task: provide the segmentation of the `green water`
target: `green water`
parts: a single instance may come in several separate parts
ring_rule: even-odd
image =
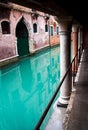
[[[27,57],[24,59],[19,61],[19,62],[4,68],[0,69],[0,130],[34,130],[34,128],[41,116],[51,98],[55,91],[58,86],[60,78],[60,66],[59,47],[54,47],[56,48],[49,49],[38,54],[32,55],[34,56]],[[52,113],[52,110],[48,113],[46,121],[47,121]],[[45,123],[42,128],[43,129],[45,127],[46,123]]]

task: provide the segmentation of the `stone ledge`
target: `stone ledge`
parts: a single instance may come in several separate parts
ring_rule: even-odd
[[[5,60],[0,60],[0,67],[2,67],[10,64],[17,61],[18,59],[18,55],[8,58],[4,59]]]
[[[76,88],[75,91],[72,91],[69,102],[68,107],[67,107],[65,116],[63,122],[63,130],[67,130],[68,123],[70,119],[70,116],[73,105],[74,101],[74,99],[76,92]]]

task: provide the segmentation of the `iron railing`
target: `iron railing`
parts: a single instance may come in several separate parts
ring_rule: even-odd
[[[75,62],[76,58],[78,55],[80,51],[80,49],[78,49],[78,51],[74,58],[73,59],[66,72],[59,84],[59,85],[56,90],[54,94],[46,108],[41,117],[39,121],[35,127],[34,130],[40,130],[40,127],[42,123],[48,112],[56,96],[60,89],[60,88],[66,77],[70,71],[73,73],[75,72],[73,72],[72,71],[72,64],[74,64],[74,70],[75,68]],[[79,58],[78,61],[80,61]],[[73,80],[73,82],[74,82],[74,81]]]

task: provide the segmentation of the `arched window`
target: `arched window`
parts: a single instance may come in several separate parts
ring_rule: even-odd
[[[53,26],[50,26],[50,36],[53,36]]]
[[[36,33],[37,33],[37,24],[35,22],[33,25],[33,32]]]
[[[56,29],[57,35],[59,35],[59,29],[58,25]]]
[[[48,26],[49,25],[45,24],[45,32],[48,32]]]
[[[9,22],[5,21],[4,20],[1,24],[2,32],[2,34],[10,34],[10,26]]]

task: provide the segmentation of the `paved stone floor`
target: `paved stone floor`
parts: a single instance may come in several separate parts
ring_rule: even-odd
[[[56,104],[55,102],[53,109],[54,107],[53,111],[54,110],[50,119],[45,130],[61,130],[62,128],[63,123],[66,111],[66,108],[58,107],[57,108],[57,104],[58,100],[57,99]]]
[[[68,115],[65,121],[64,125],[63,130],[88,130],[88,49],[85,49],[83,52],[81,59],[81,60],[78,70],[75,80],[75,87],[74,85],[75,89],[73,90],[75,90],[72,94],[67,110],[67,115]]]

